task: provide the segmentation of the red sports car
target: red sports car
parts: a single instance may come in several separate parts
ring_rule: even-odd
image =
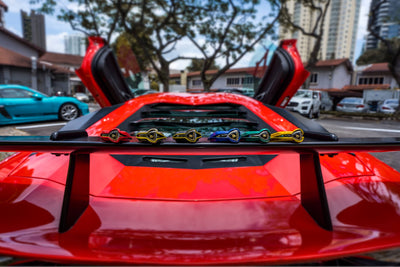
[[[365,151],[399,150],[400,139],[339,139],[315,122],[283,109],[308,75],[302,65],[293,40],[284,41],[277,50],[253,98],[236,94],[222,93],[177,94],[169,93],[148,94],[134,99],[108,45],[101,38],[91,38],[88,52],[78,73],[84,83],[103,108],[70,122],[50,137],[0,137],[2,151],[20,151],[0,163],[0,254],[27,259],[29,264],[42,263],[121,265],[126,264],[202,265],[233,264],[304,264],[310,262],[331,265],[333,259],[339,259],[346,264],[363,262],[366,258],[348,257],[368,252],[400,247],[400,174]]]

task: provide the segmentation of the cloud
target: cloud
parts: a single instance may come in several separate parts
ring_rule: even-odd
[[[19,30],[13,27],[7,27],[7,31],[8,30],[19,36],[22,36],[22,34],[21,30]]]
[[[66,32],[62,32],[62,33],[51,35],[47,35],[46,43],[47,49],[47,51],[60,53],[64,53],[64,36],[68,35],[68,33]]]
[[[6,0],[2,1],[8,6],[8,12],[13,13],[19,13],[21,9],[25,11],[29,11],[30,9],[35,8],[38,6],[36,5],[31,5],[30,6],[29,1],[13,0]]]
[[[60,21],[55,17],[50,16],[46,15],[45,20],[46,30],[46,34],[48,34],[52,35],[57,34],[61,32],[67,32],[71,34],[75,33],[75,34],[79,32],[77,31],[73,31],[69,23],[61,21]]]
[[[357,33],[357,39],[362,40],[360,39],[364,39],[364,38],[367,33],[368,17],[371,0],[362,0],[361,3],[360,14],[359,19]]]

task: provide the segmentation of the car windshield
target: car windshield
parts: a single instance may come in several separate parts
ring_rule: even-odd
[[[345,98],[341,101],[339,102],[342,103],[357,104],[361,104],[363,100],[362,98]]]
[[[385,104],[393,104],[398,105],[399,104],[399,100],[395,99],[390,99],[392,100],[387,100],[386,99]]]
[[[44,96],[44,97],[48,97],[48,95],[42,92],[36,91],[38,90],[30,89],[36,94],[38,94]]]
[[[310,98],[312,97],[312,92],[310,91],[300,90],[296,92],[295,97]]]

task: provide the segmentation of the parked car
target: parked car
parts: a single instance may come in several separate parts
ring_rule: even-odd
[[[67,93],[63,91],[56,91],[56,92],[52,94],[55,96],[67,96]]]
[[[320,110],[324,111],[328,111],[332,110],[333,104],[333,102],[330,97],[328,93],[329,92],[323,91],[319,91],[321,96],[321,103]]]
[[[0,85],[0,125],[50,120],[56,120],[58,119],[68,121],[72,120],[81,115],[85,115],[89,112],[88,105],[79,101],[73,97],[55,96],[48,96],[45,94],[24,86],[18,85]]]
[[[378,106],[378,111],[384,113],[389,114],[393,114],[397,109],[399,105],[399,99],[386,99],[382,104]]]
[[[241,88],[239,89],[241,89],[243,94],[247,96],[253,97],[254,95],[254,90],[253,88],[243,87]]]
[[[149,94],[158,93],[158,91],[151,89],[142,89],[134,88],[136,89],[131,89],[132,94],[133,92],[134,97],[140,96],[141,95],[145,95]]]
[[[244,94],[244,92],[241,88],[231,87],[222,87],[224,88],[219,88],[215,90],[211,91],[214,92],[222,92],[238,94]]]
[[[289,110],[294,111],[306,116],[310,119],[314,117],[318,118],[320,113],[321,99],[321,95],[319,91],[318,91],[299,89],[290,101],[286,107]]]
[[[365,103],[364,99],[359,97],[345,97],[337,104],[336,109],[337,111],[344,112],[366,112],[369,110],[369,106]]]
[[[74,94],[73,97],[75,97],[77,99],[82,102],[88,103],[90,100],[89,96],[87,94],[80,92],[78,92]]]

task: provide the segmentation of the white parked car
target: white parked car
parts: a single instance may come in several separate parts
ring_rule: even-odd
[[[320,113],[321,101],[321,93],[318,91],[300,89],[296,93],[292,98],[286,107],[289,110],[294,111],[306,116],[310,119],[314,117],[318,118]]]
[[[387,114],[393,114],[397,109],[399,105],[399,99],[387,99],[378,107],[378,111]]]

